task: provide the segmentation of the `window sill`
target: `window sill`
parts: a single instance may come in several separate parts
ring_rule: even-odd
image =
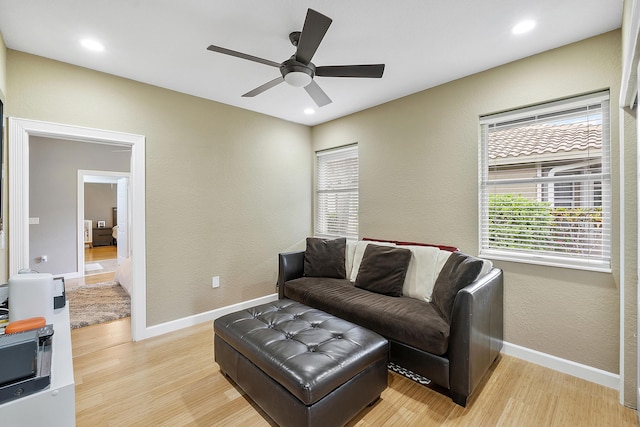
[[[573,260],[569,261],[563,258],[546,255],[522,254],[515,254],[508,251],[490,250],[480,250],[479,257],[492,260],[514,262],[551,267],[572,269],[605,273],[612,273],[610,263],[599,262],[595,261],[587,261]]]

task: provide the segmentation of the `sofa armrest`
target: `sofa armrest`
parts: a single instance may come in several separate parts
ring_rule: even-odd
[[[457,403],[465,407],[467,398],[474,390],[502,349],[503,343],[503,271],[494,267],[488,274],[459,291],[454,302],[449,342],[450,380],[451,397]]]
[[[304,251],[297,251],[299,252],[280,253],[278,256],[279,266],[278,283],[277,281],[279,299],[284,298],[284,294],[285,282],[291,280],[302,277],[304,272]]]

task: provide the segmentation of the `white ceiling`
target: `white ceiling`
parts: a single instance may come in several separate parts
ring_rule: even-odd
[[[0,29],[9,48],[89,68],[308,125],[318,124],[509,62],[621,27],[623,0],[364,0],[330,1],[262,0],[1,0],[0,5]],[[301,30],[308,7],[332,18],[333,22],[313,59],[315,65],[386,63],[383,79],[363,79],[316,77],[316,81],[334,102],[318,109],[303,89],[281,84],[253,98],[241,98],[242,94],[279,76],[279,70],[266,65],[208,51],[207,46],[213,44],[277,62],[287,60],[295,51],[288,38],[289,32]],[[537,27],[529,33],[518,36],[511,35],[511,27],[523,19],[536,19]],[[106,45],[102,53],[88,51],[79,44],[79,39],[93,37]],[[304,109],[313,106],[315,114],[306,116]]]

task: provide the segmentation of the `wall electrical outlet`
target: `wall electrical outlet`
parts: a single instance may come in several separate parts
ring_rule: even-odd
[[[220,284],[219,281],[219,276],[214,276],[212,279],[212,288],[218,288]]]

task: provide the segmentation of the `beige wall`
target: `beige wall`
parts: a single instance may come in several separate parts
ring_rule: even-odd
[[[153,325],[270,294],[275,292],[278,252],[300,246],[310,231],[311,203],[311,164],[310,131],[308,127],[121,78],[15,51],[9,50],[7,55],[8,115],[18,117],[140,134],[146,136],[147,323]],[[211,289],[211,277],[220,275],[220,289]]]
[[[360,237],[369,237],[451,244],[473,254],[478,252],[478,117],[483,115],[607,88],[611,88],[611,123],[613,169],[614,219],[619,216],[619,139],[617,99],[619,95],[620,69],[620,31],[615,31],[594,38],[518,61],[315,127],[311,130],[315,150],[358,141],[360,158]],[[615,373],[619,373],[619,239],[614,236],[614,274],[608,274],[495,261],[505,271],[505,338],[508,342]],[[627,203],[635,203],[634,196],[630,194]],[[615,220],[614,235],[620,231]]]

